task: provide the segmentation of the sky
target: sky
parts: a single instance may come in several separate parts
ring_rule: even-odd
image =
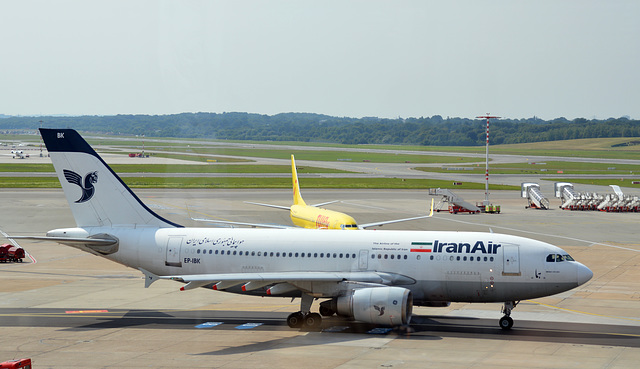
[[[187,112],[246,112],[272,115],[285,112],[320,113],[334,116],[402,118],[438,115],[469,118],[488,113],[511,119],[538,117],[543,119],[628,117],[640,120],[640,0],[593,1],[589,0],[492,1],[488,0],[431,1],[427,0],[221,1],[107,0],[0,0],[0,115],[59,115],[171,114]]]

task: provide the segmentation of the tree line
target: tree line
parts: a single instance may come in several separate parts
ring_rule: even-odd
[[[486,140],[485,123],[484,119],[448,118],[437,115],[430,117],[386,119],[373,117],[354,118],[305,113],[285,113],[274,115],[266,115],[234,112],[230,113],[186,113],[170,115],[61,116],[40,116],[36,117],[12,116],[0,119],[0,130],[34,130],[41,126],[53,128],[67,128],[103,134],[126,135],[143,135],[151,137],[207,138],[237,140],[324,142],[348,144],[386,144],[454,146],[483,146]],[[523,119],[496,119],[491,121],[490,138],[492,144],[506,144],[588,138],[621,137],[640,137],[640,121],[622,117],[603,120],[589,120],[582,118],[571,120],[560,118],[548,121],[537,118]]]

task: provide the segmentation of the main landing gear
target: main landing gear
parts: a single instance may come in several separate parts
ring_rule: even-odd
[[[287,323],[290,328],[306,328],[312,330],[318,330],[321,326],[322,322],[322,318],[320,314],[316,313],[311,313],[310,310],[314,298],[311,296],[303,293],[301,299],[301,304],[300,311],[290,314],[287,318]]]
[[[516,307],[519,302],[513,301],[508,301],[510,302],[505,302],[502,311],[505,315],[499,320],[499,324],[502,329],[505,330],[509,330],[512,328],[513,324],[513,320],[510,316],[512,310]]]

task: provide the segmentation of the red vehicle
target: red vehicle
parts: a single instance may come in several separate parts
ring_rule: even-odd
[[[22,262],[25,257],[25,252],[23,248],[18,246],[14,246],[9,244],[2,244],[0,247],[0,262]]]
[[[25,257],[25,252],[23,248],[17,246],[13,246],[8,249],[8,255],[9,261],[22,262]]]
[[[8,251],[11,246],[12,245],[6,244],[2,244],[4,245],[0,245],[0,262],[6,262],[9,260],[8,257]]]
[[[28,359],[11,360],[0,363],[0,368],[5,369],[30,369],[32,368],[31,363],[31,359],[26,358]]]

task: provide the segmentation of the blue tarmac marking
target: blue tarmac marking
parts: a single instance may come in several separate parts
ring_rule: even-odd
[[[389,333],[392,329],[393,328],[375,328],[367,332],[369,334],[385,334]]]
[[[219,325],[223,324],[223,322],[207,322],[200,324],[194,327],[197,328],[210,328],[215,327]]]
[[[247,323],[234,327],[237,329],[251,329],[262,325],[264,323]]]

